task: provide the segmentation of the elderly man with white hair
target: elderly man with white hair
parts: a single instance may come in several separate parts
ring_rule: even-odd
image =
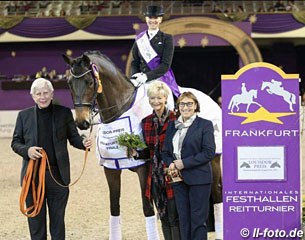
[[[21,174],[21,182],[23,179],[29,166],[29,160],[39,161],[42,157],[42,149],[46,152],[50,165],[50,169],[46,168],[45,173],[45,194],[40,212],[35,216],[28,219],[30,234],[32,239],[36,240],[47,239],[47,222],[46,218],[47,208],[49,213],[50,233],[52,239],[61,240],[65,240],[65,226],[64,217],[69,194],[69,188],[60,186],[55,181],[63,185],[69,186],[70,180],[70,169],[69,156],[67,148],[67,141],[76,148],[84,150],[92,146],[92,142],[90,138],[82,138],[79,134],[76,127],[71,110],[63,106],[57,105],[52,103],[54,91],[51,81],[42,78],[37,78],[32,84],[30,92],[35,103],[33,107],[20,111],[18,115],[11,145],[12,149],[23,158]],[[28,194],[26,200],[27,207],[32,206],[34,200],[32,194]],[[30,193],[35,190],[30,186]],[[55,179],[53,180],[51,173]]]

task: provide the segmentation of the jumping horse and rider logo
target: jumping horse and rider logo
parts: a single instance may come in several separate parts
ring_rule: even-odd
[[[262,107],[262,105],[254,100],[257,98],[258,89],[252,89],[248,91],[245,83],[242,83],[241,88],[241,94],[237,94],[233,95],[229,103],[228,108],[233,114],[235,107],[238,112],[240,110],[239,105],[240,104],[245,104],[247,105],[246,110],[247,114],[249,112],[249,108],[251,104],[254,104],[260,107]],[[284,89],[284,88],[281,81],[277,81],[273,79],[269,82],[267,81],[263,81],[261,87],[260,91],[267,90],[265,91],[271,95],[274,95],[281,96],[285,102],[289,105],[289,110],[294,112],[293,105],[296,104],[296,98],[295,94],[292,93]]]

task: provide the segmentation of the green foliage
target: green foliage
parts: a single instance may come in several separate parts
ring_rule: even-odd
[[[147,147],[147,146],[141,139],[139,135],[135,135],[134,133],[122,133],[124,134],[120,134],[117,139],[118,143],[120,146],[124,146],[128,148],[129,149],[138,149],[138,148],[142,149]]]

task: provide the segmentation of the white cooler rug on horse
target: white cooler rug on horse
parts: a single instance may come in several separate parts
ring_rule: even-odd
[[[116,120],[113,122],[106,124],[102,123],[98,125],[96,142],[97,144],[96,151],[97,157],[99,160],[99,164],[108,168],[113,169],[123,169],[135,167],[139,166],[145,163],[145,161],[139,159],[135,160],[134,158],[127,158],[126,153],[126,147],[119,146],[117,140],[118,135],[124,133],[131,133],[138,134],[142,138],[141,120],[152,112],[152,109],[148,102],[148,98],[146,95],[147,90],[145,84],[137,88],[136,96],[135,100],[131,107]]]

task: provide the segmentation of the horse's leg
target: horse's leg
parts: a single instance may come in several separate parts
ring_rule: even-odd
[[[221,171],[220,154],[217,154],[213,159],[211,162],[212,167],[213,181],[211,191],[211,195],[214,204],[223,202],[222,197],[222,184]]]
[[[290,94],[288,97],[287,95],[283,96],[283,98],[289,105],[290,112],[291,111],[293,111],[293,107],[291,99],[292,95]]]
[[[104,171],[107,181],[109,189],[110,195],[110,210],[111,214],[109,222],[109,240],[121,240],[122,238],[121,230],[120,211],[120,202],[121,184],[121,170],[115,170],[104,167]]]
[[[253,103],[261,107],[262,105],[254,101],[251,103]]]
[[[292,102],[289,102],[289,105],[290,111],[294,111],[293,110]]]
[[[121,186],[121,170],[117,170],[111,169],[104,167],[104,171],[107,181],[110,193],[110,211],[112,216],[119,216],[120,214],[120,205],[119,200],[120,202]]]
[[[157,225],[157,220],[155,215],[154,214],[154,209],[152,200],[146,197],[145,195],[147,179],[148,174],[150,167],[150,162],[146,162],[145,164],[140,166],[133,169],[132,170],[136,172],[138,176],[140,184],[141,190],[142,201],[144,216],[145,214],[146,225],[147,239],[150,240],[160,240]]]
[[[211,162],[212,167],[213,181],[211,191],[211,196],[213,203],[214,211],[215,227],[216,239],[222,239],[223,231],[223,209],[222,182],[221,165],[220,161],[221,155],[217,154]]]
[[[251,103],[249,103],[248,105],[247,103],[246,111],[248,114],[248,110]]]
[[[149,217],[155,215],[154,210],[152,199],[151,200],[145,196],[146,187],[147,179],[149,168],[149,162],[144,163],[146,164],[140,166],[133,169],[131,170],[136,172],[138,176],[141,190],[142,203],[143,211],[145,217]]]
[[[233,112],[235,106],[236,106],[235,102],[234,101],[231,108],[231,112]]]

